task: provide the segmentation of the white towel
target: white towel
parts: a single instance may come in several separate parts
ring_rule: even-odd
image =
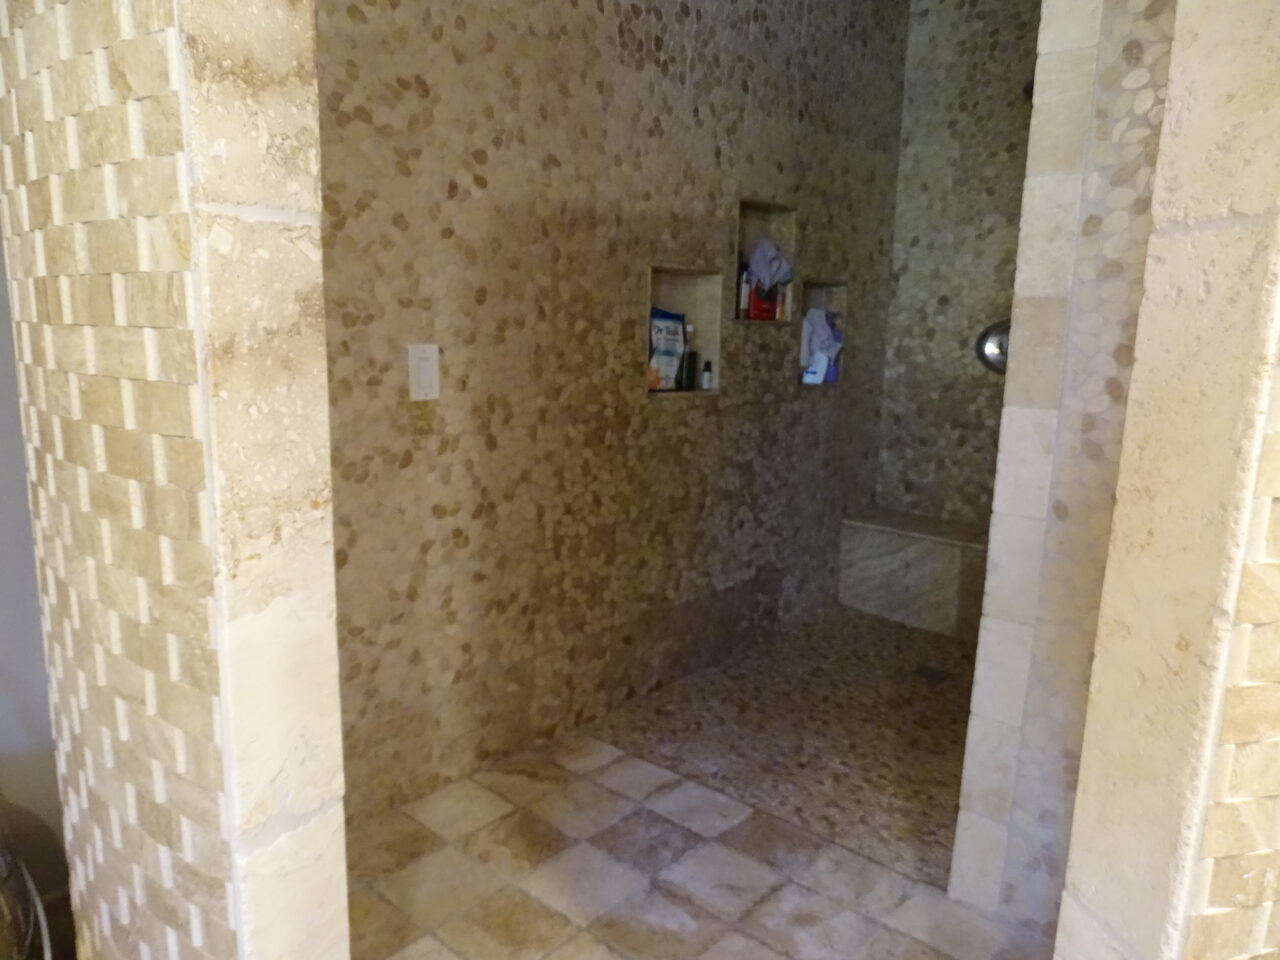
[[[762,288],[767,290],[778,284],[786,284],[792,280],[792,268],[790,263],[784,258],[774,242],[767,237],[761,239],[757,244],[749,259],[748,270],[750,281]]]
[[[800,364],[805,370],[810,366],[813,356],[818,353],[825,354],[829,361],[834,361],[842,349],[842,344],[835,338],[828,319],[827,311],[814,307],[807,312],[803,321]]]

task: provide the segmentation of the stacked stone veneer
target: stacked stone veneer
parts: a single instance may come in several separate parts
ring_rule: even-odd
[[[0,5],[2,220],[16,340],[58,758],[80,956],[92,959],[280,957],[345,955],[340,762],[333,639],[323,332],[320,295],[313,28],[306,3],[249,4],[13,0]],[[241,38],[267,25],[272,39]]]

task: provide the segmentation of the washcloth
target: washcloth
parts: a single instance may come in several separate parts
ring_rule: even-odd
[[[812,308],[806,314],[803,321],[800,364],[802,368],[809,368],[814,354],[820,353],[825,354],[830,361],[834,361],[842,349],[842,344],[835,335],[830,324],[827,311],[819,308]]]
[[[783,256],[774,242],[767,237],[760,240],[753,251],[748,262],[748,271],[751,282],[761,288],[768,290],[778,284],[788,284],[792,279],[792,266]]]

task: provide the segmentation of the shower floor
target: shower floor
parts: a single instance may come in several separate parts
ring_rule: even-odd
[[[349,834],[354,960],[950,960],[1012,960],[1034,955],[1006,931],[950,901],[942,894],[959,786],[973,654],[951,640],[841,609],[789,642],[743,651],[724,666],[700,673],[628,705],[582,736],[495,764],[380,821],[355,824]]]
[[[858,852],[915,879],[945,887],[950,866],[974,666],[972,645],[845,608],[835,608],[813,626],[783,642],[750,648],[716,669],[706,670],[626,705],[592,730],[598,737]]]

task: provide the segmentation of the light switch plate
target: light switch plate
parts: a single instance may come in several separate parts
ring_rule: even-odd
[[[440,396],[440,381],[439,348],[438,344],[415,344],[408,347],[410,395],[411,402],[438,400]]]

